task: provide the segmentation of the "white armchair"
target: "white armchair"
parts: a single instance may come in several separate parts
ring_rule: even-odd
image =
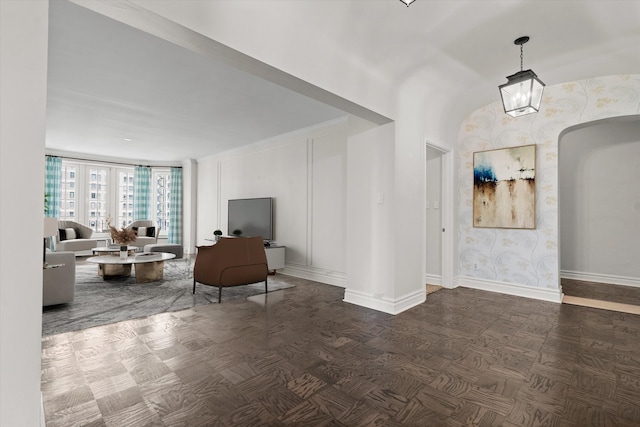
[[[93,232],[91,228],[82,224],[68,220],[58,220],[58,226],[59,232],[56,237],[55,251],[70,251],[77,252],[90,250],[98,246],[98,242],[96,239],[91,239]],[[73,235],[71,235],[71,230],[73,231]]]
[[[145,245],[153,244],[157,244],[157,238],[159,231],[151,220],[137,220],[128,225],[126,228],[135,230],[138,236],[135,241],[130,244],[133,246],[137,246],[142,250]]]
[[[67,303],[74,300],[75,290],[75,253],[70,251],[62,252],[50,252],[46,251],[45,260],[46,264],[56,266],[52,268],[43,268],[43,306]]]

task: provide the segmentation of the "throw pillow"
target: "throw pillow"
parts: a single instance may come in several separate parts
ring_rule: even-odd
[[[63,241],[67,240],[66,232],[65,229],[59,229],[59,241]]]
[[[66,239],[69,240],[76,239],[76,232],[74,228],[67,228],[65,229],[66,235]]]
[[[147,227],[146,230],[146,236],[149,237],[155,237],[155,228],[154,226],[152,227]]]
[[[138,227],[137,234],[137,236],[146,236],[146,232],[147,228],[145,227]]]

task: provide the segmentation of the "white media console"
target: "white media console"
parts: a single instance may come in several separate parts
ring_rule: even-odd
[[[274,270],[281,269],[285,267],[285,246],[272,246],[268,247],[265,247],[265,251],[269,270]]]

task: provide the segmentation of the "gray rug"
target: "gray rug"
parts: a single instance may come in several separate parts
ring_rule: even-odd
[[[182,310],[205,304],[218,303],[218,288],[197,284],[196,293],[192,295],[193,283],[192,275],[193,263],[190,259],[173,260],[165,262],[163,280],[144,284],[136,284],[134,273],[128,277],[105,281],[97,274],[97,265],[86,263],[79,257],[76,267],[76,279],[75,298],[73,302],[43,308],[43,336],[51,335],[134,319],[160,313]],[[255,284],[222,289],[222,302],[265,293],[264,282]],[[269,292],[294,286],[279,280],[277,276],[269,276],[268,285]]]

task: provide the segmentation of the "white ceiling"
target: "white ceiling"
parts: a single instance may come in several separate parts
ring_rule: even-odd
[[[217,1],[225,27],[259,25],[265,40],[255,40],[256,44],[288,39],[291,44],[277,46],[299,56],[303,48],[319,57],[329,49],[333,57],[354,63],[386,82],[399,82],[417,75],[432,80],[429,96],[438,99],[438,113],[457,124],[473,110],[499,99],[497,86],[507,81],[505,77],[519,70],[519,50],[512,41],[522,35],[532,36],[525,48],[525,68],[533,68],[547,86],[597,76],[640,72],[640,0],[589,1],[491,0],[417,0],[407,9],[399,0],[299,0]],[[47,130],[47,149],[153,161],[170,161],[202,157],[341,117],[345,112],[190,51],[63,0],[51,0]]]
[[[47,148],[77,153],[146,160],[167,161],[201,157],[265,139],[344,116],[345,112],[207,58],[65,1],[52,1],[50,11],[50,30],[47,113]]]

